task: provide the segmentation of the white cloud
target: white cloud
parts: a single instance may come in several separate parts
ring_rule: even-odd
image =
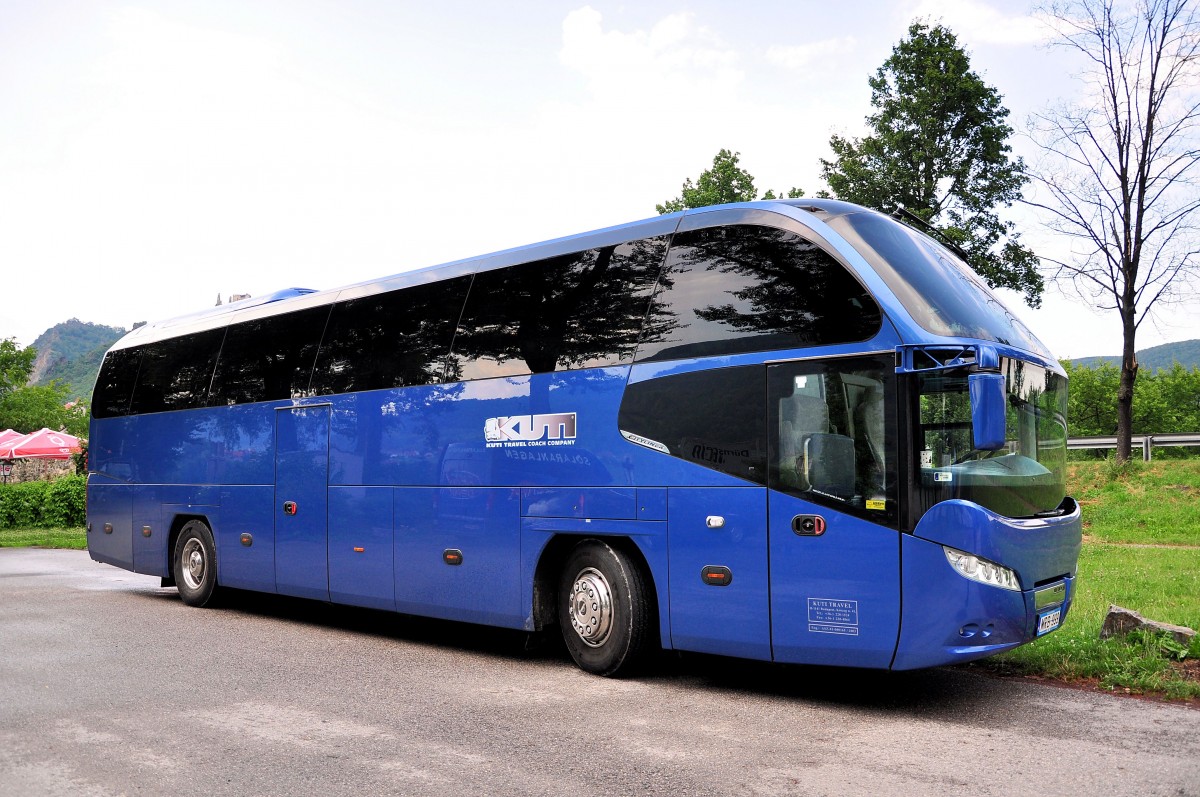
[[[791,69],[805,68],[851,52],[855,49],[857,42],[854,37],[847,36],[798,45],[789,46],[777,45],[769,47],[766,53],[767,60],[776,65]]]
[[[563,38],[559,58],[564,65],[584,75],[594,96],[603,99],[620,99],[627,102],[660,97],[667,88],[675,95],[687,95],[697,91],[733,91],[743,78],[737,53],[722,42],[715,32],[697,24],[691,14],[679,13],[664,17],[647,30],[622,31],[604,28],[601,14],[588,5],[567,14],[563,22]]]
[[[1034,17],[1027,14],[1006,14],[983,0],[921,0],[909,14],[908,18],[927,18],[943,24],[955,32],[963,40],[968,42],[1004,45],[1023,45],[1038,44],[1047,40],[1050,35],[1048,28]]]

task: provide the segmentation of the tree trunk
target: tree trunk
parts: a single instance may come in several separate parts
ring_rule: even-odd
[[[1117,442],[1116,457],[1118,463],[1124,463],[1131,458],[1132,422],[1132,410],[1134,389],[1138,368],[1135,346],[1136,327],[1131,304],[1122,309],[1123,331],[1123,347],[1120,377],[1117,395]]]

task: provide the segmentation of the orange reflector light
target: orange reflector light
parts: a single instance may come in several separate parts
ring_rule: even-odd
[[[354,552],[359,553],[361,553],[365,551],[364,547],[359,547],[357,546],[353,548]]]
[[[701,573],[703,583],[715,586],[728,586],[732,580],[732,574],[728,567],[720,566],[710,566],[703,567]]]

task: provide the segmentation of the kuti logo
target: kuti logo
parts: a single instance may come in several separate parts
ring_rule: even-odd
[[[484,433],[487,447],[528,447],[574,445],[576,436],[576,413],[555,413],[538,415],[504,416],[485,420]]]

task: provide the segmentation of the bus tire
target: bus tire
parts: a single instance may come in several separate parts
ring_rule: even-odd
[[[174,551],[174,576],[179,593],[184,603],[190,606],[202,607],[210,603],[216,590],[216,553],[211,530],[202,520],[191,520],[184,525],[179,534]]]
[[[577,665],[585,671],[602,676],[628,675],[643,661],[651,646],[653,612],[645,576],[639,564],[627,554],[603,541],[592,539],[580,543],[570,554],[563,569],[559,589],[559,623],[566,646]]]

